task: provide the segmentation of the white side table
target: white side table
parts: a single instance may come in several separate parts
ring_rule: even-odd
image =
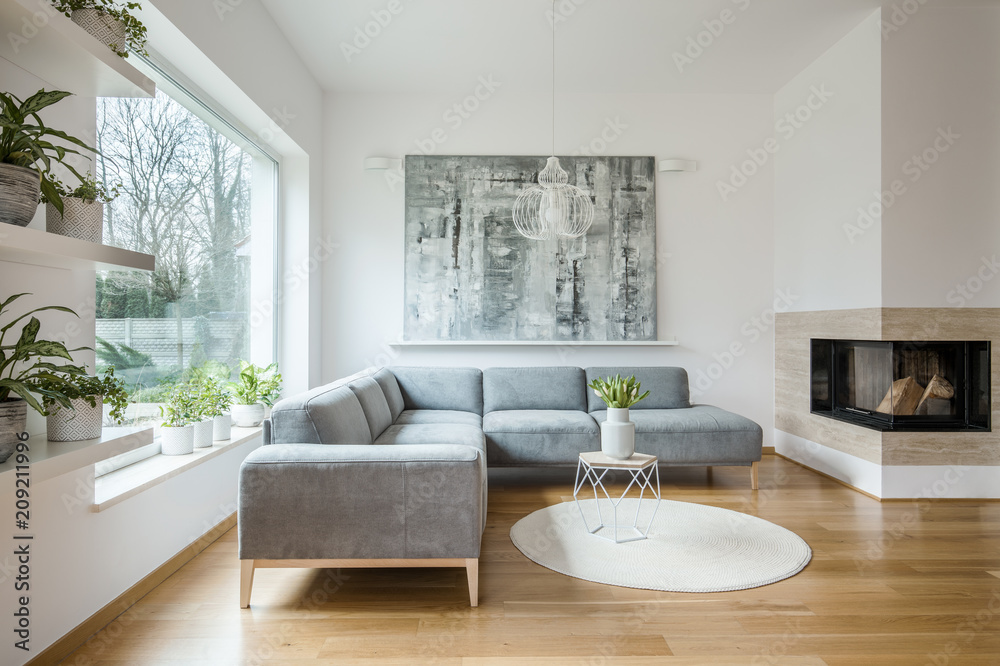
[[[588,532],[617,543],[623,543],[646,539],[661,499],[656,456],[637,453],[627,460],[613,459],[599,451],[580,453],[574,489],[574,498]],[[631,480],[619,497],[613,499],[602,481],[610,470],[624,470],[630,474]],[[633,486],[641,490],[631,524],[619,525],[619,506]],[[589,482],[592,487],[597,508],[597,525],[592,528],[581,506],[579,496],[582,487]],[[640,525],[639,516],[643,498],[647,490],[657,500],[651,516]],[[602,503],[610,503],[612,523],[605,525]],[[599,533],[605,530],[611,531],[612,536]],[[619,537],[619,531],[626,532],[629,536]],[[603,492],[603,498],[598,495],[598,488]]]

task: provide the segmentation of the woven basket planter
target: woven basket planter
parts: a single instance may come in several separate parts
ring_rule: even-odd
[[[92,8],[75,9],[71,15],[71,20],[112,50],[121,51],[126,50],[126,41],[127,35],[125,27],[120,21],[99,10]]]
[[[0,403],[0,464],[5,461],[14,453],[18,440],[18,434],[24,432],[26,428],[27,412],[27,403],[23,400],[11,400]]]
[[[83,398],[71,400],[73,409],[68,409],[57,407],[47,418],[47,436],[49,441],[60,442],[67,442],[80,441],[99,438],[102,432],[103,408],[103,397],[96,396],[96,407],[92,407]]]
[[[20,226],[27,226],[33,218],[37,208],[40,189],[40,177],[38,173],[31,169],[4,163],[0,163],[0,222]]]
[[[103,240],[103,221],[104,203],[96,201],[89,202],[73,197],[63,197],[64,212],[62,216],[52,203],[46,203],[46,228],[48,232],[101,244]]]

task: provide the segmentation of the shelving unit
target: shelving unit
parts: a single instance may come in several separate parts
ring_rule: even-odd
[[[0,261],[4,261],[72,270],[122,270],[153,271],[155,267],[155,257],[149,255],[49,233],[43,231],[9,225],[0,225]]]
[[[104,428],[101,438],[76,442],[54,442],[33,438],[28,441],[29,473],[32,486],[46,480],[75,471],[98,462],[152,443],[153,439],[153,428]],[[13,489],[17,453],[0,466],[0,487]]]
[[[155,95],[155,83],[68,18],[57,12],[46,0],[0,0],[0,25],[4,25],[4,37],[0,41],[0,56],[49,83],[53,89],[65,90],[87,97],[151,97]]]

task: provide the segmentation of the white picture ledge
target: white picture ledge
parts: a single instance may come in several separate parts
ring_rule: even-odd
[[[388,345],[392,347],[494,347],[507,346],[511,347],[520,346],[556,347],[666,347],[679,346],[679,342],[675,340],[639,341],[448,341],[399,341]]]

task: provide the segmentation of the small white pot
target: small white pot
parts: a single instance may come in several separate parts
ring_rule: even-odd
[[[619,460],[630,459],[635,452],[634,442],[635,424],[629,421],[629,408],[609,408],[607,420],[601,424],[601,442],[602,452],[608,457]]]
[[[46,203],[46,231],[48,232],[101,244],[103,239],[103,217],[104,203],[96,201],[89,202],[73,197],[63,197],[64,212],[60,214],[57,208],[51,203]]]
[[[124,51],[126,47],[127,31],[124,24],[101,10],[94,8],[84,8],[71,11],[71,20],[93,36],[113,50]]]
[[[232,418],[231,414],[227,413],[213,418],[213,441],[225,441],[231,439]]]
[[[81,398],[72,400],[72,409],[65,409],[60,406],[56,406],[47,418],[47,437],[49,441],[62,442],[82,441],[99,438],[102,432],[103,408],[103,396],[95,396],[96,402],[96,407],[92,407],[85,399]]]
[[[193,424],[193,440],[194,448],[207,448],[213,446],[214,424],[213,419],[207,419]]]
[[[257,403],[253,405],[242,405],[236,404],[232,406],[231,411],[232,422],[235,427],[257,427],[261,424],[265,417],[265,405],[262,403]]]
[[[194,424],[181,427],[173,427],[161,426],[160,433],[161,451],[163,455],[183,455],[192,453],[194,449]]]

